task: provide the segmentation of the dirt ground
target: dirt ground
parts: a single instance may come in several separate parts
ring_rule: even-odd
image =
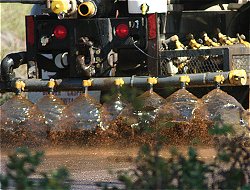
[[[138,147],[129,147],[125,148],[121,146],[116,147],[101,147],[89,148],[85,147],[77,148],[45,148],[45,157],[42,163],[38,168],[38,172],[47,172],[58,168],[62,166],[68,168],[72,180],[72,189],[75,190],[81,189],[84,190],[89,190],[100,189],[96,185],[97,181],[98,182],[106,183],[116,185],[121,185],[116,179],[115,175],[110,173],[111,171],[114,172],[120,170],[125,170],[133,167],[132,161],[136,156],[138,151]],[[200,159],[208,161],[212,160],[215,155],[215,150],[210,147],[197,147]],[[1,150],[1,173],[3,173],[5,169],[7,160],[7,156],[10,150]],[[167,147],[163,149],[161,155],[169,158],[170,154]],[[186,154],[188,148],[183,146],[181,147],[177,147],[180,152]]]

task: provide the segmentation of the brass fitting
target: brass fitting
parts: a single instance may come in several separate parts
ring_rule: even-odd
[[[246,85],[247,81],[247,74],[245,70],[232,70],[229,72],[229,76],[228,77],[231,84],[238,85]]]
[[[223,83],[225,79],[223,75],[217,75],[214,77],[214,81],[218,84],[223,84]]]
[[[67,0],[52,0],[51,4],[51,8],[52,12],[56,13],[54,14],[66,13],[67,13],[67,12],[69,9],[69,1]]]
[[[142,15],[146,15],[146,14],[149,10],[149,6],[145,3],[143,3],[140,8],[141,8]]]
[[[91,17],[95,15],[97,11],[97,7],[95,3],[92,1],[87,1],[89,2],[84,2],[79,5],[78,8],[78,12],[81,16],[86,17]]]
[[[147,80],[147,83],[151,84],[149,85],[153,85],[157,84],[158,80],[157,82],[157,78],[153,77],[149,77]]]
[[[92,86],[92,81],[94,81],[90,79],[88,80],[84,80],[83,79],[82,84],[84,87],[88,87]]]
[[[122,87],[124,84],[124,80],[121,78],[115,79],[115,82],[114,82],[116,86]]]
[[[190,84],[190,77],[186,75],[182,75],[184,76],[180,76],[179,79],[180,82],[186,85],[188,85],[189,82]]]

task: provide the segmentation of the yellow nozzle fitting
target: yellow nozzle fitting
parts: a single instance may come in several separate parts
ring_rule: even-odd
[[[223,83],[225,79],[223,75],[217,75],[214,77],[214,81],[219,84],[223,84]]]
[[[247,74],[245,70],[231,70],[229,73],[229,77],[228,75],[230,83],[236,85],[245,85],[247,82]]]
[[[141,9],[142,15],[146,15],[146,14],[149,10],[149,6],[145,3],[144,2],[141,6]]]
[[[190,77],[186,75],[182,75],[184,76],[180,76],[179,79],[180,82],[186,84],[187,86],[189,82],[190,84]]]
[[[228,40],[226,36],[219,32],[218,34],[219,42],[223,45],[233,45],[233,43],[229,40]]]
[[[204,33],[203,36],[205,43],[205,45],[209,46],[218,47],[219,45],[219,44],[215,42],[211,39],[208,37],[207,33]]]
[[[147,83],[151,84],[149,85],[153,85],[157,84],[158,80],[157,82],[157,78],[153,77],[149,77],[147,80]]]
[[[84,80],[83,79],[82,84],[84,87],[88,87],[92,86],[92,80]]]
[[[52,0],[51,7],[52,12],[56,13],[54,14],[66,13],[67,13],[67,12],[69,9],[69,1],[67,0]]]
[[[47,84],[48,88],[53,89],[55,87],[55,83],[54,79],[50,79],[50,80]]]
[[[197,43],[195,39],[191,39],[189,43],[189,46],[193,49],[199,49],[202,45],[198,43]]]
[[[124,85],[124,80],[121,78],[117,78],[119,79],[115,79],[115,84],[116,86],[120,86],[120,87]]]
[[[95,15],[97,11],[97,8],[94,2],[90,1],[86,2],[84,2],[79,5],[78,8],[78,12],[81,16],[86,17],[90,17]]]
[[[24,91],[25,85],[26,84],[22,81],[16,81],[15,84],[15,88],[21,91]]]

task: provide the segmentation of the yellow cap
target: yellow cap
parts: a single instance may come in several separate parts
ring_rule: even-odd
[[[55,87],[55,83],[54,79],[50,79],[50,80],[47,84],[47,86],[51,89]]]
[[[214,77],[214,81],[221,84],[223,83],[225,79],[223,75],[217,75]]]
[[[15,84],[16,89],[24,91],[25,85],[25,83],[24,82],[19,80],[20,81],[16,81]]]
[[[188,84],[190,81],[190,77],[186,75],[181,76],[179,77],[179,81],[182,83]]]
[[[245,85],[247,82],[247,74],[245,70],[231,70],[229,73],[229,77],[228,75],[230,83],[236,85]]]
[[[69,9],[69,1],[67,0],[52,0],[51,6],[51,10],[56,14],[64,13],[68,13],[67,12]]]
[[[115,79],[115,85],[118,86],[123,86],[124,84],[124,80],[121,78],[117,78],[119,79]]]
[[[141,9],[142,15],[146,15],[147,11],[148,13],[149,7],[146,3],[145,4],[144,2],[141,6]]]
[[[147,81],[150,85],[154,85],[157,84],[158,80],[157,82],[157,78],[153,77],[149,77],[147,80]]]
[[[92,86],[92,80],[88,79],[90,80],[84,80],[83,79],[82,84],[84,87],[88,87]]]

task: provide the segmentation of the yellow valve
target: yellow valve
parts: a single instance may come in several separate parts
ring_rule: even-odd
[[[219,42],[223,45],[233,45],[233,43],[229,40],[227,39],[226,35],[223,35],[220,31],[218,34]]]
[[[84,80],[83,79],[82,84],[84,87],[88,87],[92,86],[92,80]]]
[[[185,83],[187,85],[190,81],[190,77],[186,75],[181,76],[179,77],[179,81],[182,83]]]
[[[124,85],[124,80],[121,78],[117,78],[119,79],[115,79],[115,84],[116,86],[120,86],[120,87]]]
[[[81,16],[85,17],[94,16],[96,13],[97,9],[95,3],[91,1],[87,1],[89,2],[84,2],[79,5],[78,8],[78,12]]]
[[[55,83],[54,79],[50,79],[50,80],[47,84],[48,88],[53,89],[55,87]]]
[[[246,41],[245,42],[239,34],[237,34],[237,39],[238,37],[239,43],[240,43],[244,45],[249,48],[250,48],[250,43]]]
[[[247,74],[245,70],[231,70],[229,73],[229,77],[228,75],[230,83],[236,85],[245,85],[247,82]]]
[[[185,49],[185,46],[179,41],[179,37],[176,35],[175,35],[171,37],[171,40],[175,42],[176,48],[176,50],[181,50]]]
[[[195,39],[191,39],[189,43],[189,46],[193,49],[199,49],[202,45],[198,43],[197,43]]]
[[[157,84],[158,80],[157,82],[157,78],[153,77],[149,77],[147,80],[147,81],[150,85],[154,85]]]
[[[22,81],[16,81],[15,84],[16,89],[23,91],[24,91],[25,85],[26,84]]]
[[[208,37],[207,33],[204,33],[203,36],[205,44],[205,45],[210,46],[218,47],[219,45],[219,44],[215,42],[211,39]]]
[[[149,10],[149,6],[145,3],[144,2],[141,6],[141,9],[142,15],[146,15],[146,14]]]
[[[225,79],[223,75],[216,75],[214,78],[214,80],[216,83],[223,84],[223,83]]]
[[[69,1],[67,0],[52,0],[51,7],[52,12],[56,13],[54,14],[66,13],[67,13],[67,12],[69,9]]]

